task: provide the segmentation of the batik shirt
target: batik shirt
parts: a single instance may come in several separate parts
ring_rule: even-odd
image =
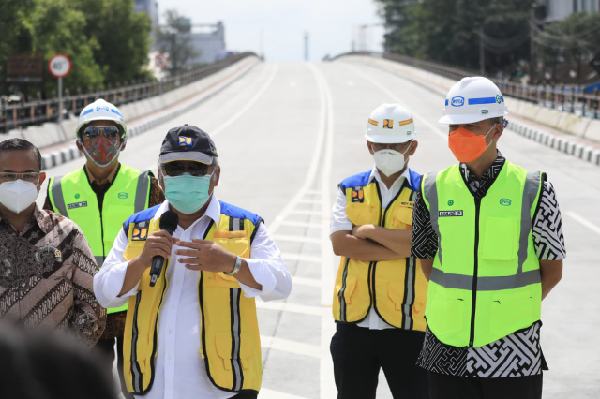
[[[36,209],[30,222],[20,234],[6,220],[0,220],[0,318],[16,320],[31,328],[44,327],[54,329],[63,329],[76,336],[89,346],[94,346],[104,329],[106,316],[105,311],[98,303],[93,292],[93,277],[99,268],[82,234],[74,223],[61,215],[55,214],[49,211]]]
[[[540,344],[541,321],[536,321],[532,326],[508,335],[483,347],[454,347],[443,344],[431,331],[427,330],[423,348],[416,364],[429,371],[451,376],[466,377],[521,377],[539,375],[546,366]],[[538,208],[533,218],[532,232],[534,247],[539,260],[557,260],[564,259],[566,255],[562,230],[562,217],[553,186],[547,180],[543,185]],[[413,239],[412,250],[413,256],[422,259],[434,259],[438,249],[438,238],[431,224],[429,212],[421,194],[418,194],[413,215]],[[503,167],[505,159],[499,151],[497,158],[480,178],[469,170],[465,164],[460,164],[460,171],[475,198],[483,198]]]

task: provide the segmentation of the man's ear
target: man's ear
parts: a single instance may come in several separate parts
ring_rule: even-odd
[[[372,147],[371,142],[367,141],[367,148],[370,154],[373,155],[374,153],[374,151]]]
[[[82,154],[83,152],[83,146],[82,141],[78,138],[76,141],[76,145],[78,149]]]
[[[220,166],[217,165],[217,166],[213,174],[212,181],[213,179],[213,184],[214,186],[218,186],[219,181],[220,177]]]
[[[45,171],[40,171],[38,179],[38,190],[40,189],[47,176]]]
[[[411,156],[414,155],[415,152],[418,146],[418,141],[416,140],[412,140],[411,143],[411,147],[407,154],[407,155]]]

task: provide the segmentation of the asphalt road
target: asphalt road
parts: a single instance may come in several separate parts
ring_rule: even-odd
[[[411,168],[424,172],[442,168],[455,162],[446,144],[446,131],[437,122],[444,101],[440,96],[416,84],[370,67],[335,62],[323,64],[260,64],[243,78],[197,108],[130,140],[120,160],[135,167],[155,170],[160,144],[168,128],[185,123],[198,125],[214,136],[220,153],[221,179],[217,193],[220,198],[261,214],[275,237],[294,277],[294,290],[286,302],[259,303],[259,315],[263,337],[265,372],[261,398],[335,398],[335,392],[328,343],[335,327],[328,307],[331,301],[334,272],[337,264],[328,240],[329,215],[337,184],[344,177],[371,167],[372,161],[367,151],[364,137],[367,114],[381,102],[399,102],[414,112],[419,143],[418,149],[410,164]],[[544,302],[542,344],[550,369],[544,376],[545,398],[600,398],[600,290],[596,286],[594,247],[600,244],[600,213],[597,208],[600,195],[600,168],[567,156],[506,131],[498,146],[507,158],[527,168],[545,170],[556,189],[563,213],[563,226],[568,251],[563,280]],[[49,175],[60,175],[83,164],[78,160],[50,170]],[[377,398],[392,398],[382,377]]]

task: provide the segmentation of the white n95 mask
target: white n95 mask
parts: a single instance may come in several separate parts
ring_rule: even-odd
[[[36,201],[38,194],[38,189],[35,184],[18,179],[18,180],[0,184],[0,202],[9,210],[14,213],[19,214],[29,207],[32,203]]]
[[[374,153],[373,155],[377,169],[382,172],[386,176],[390,176],[404,169],[406,163],[404,154],[394,150],[390,149],[384,149]]]

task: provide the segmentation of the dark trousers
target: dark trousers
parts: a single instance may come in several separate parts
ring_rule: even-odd
[[[427,391],[426,372],[414,364],[423,345],[424,333],[397,329],[379,330],[372,330],[345,323],[337,323],[337,331],[332,339],[330,348],[334,365],[334,372],[338,394],[337,399],[375,399],[379,373],[382,369],[394,399],[427,399]]]
[[[237,394],[231,397],[230,399],[257,399],[257,393],[253,391],[242,391]]]
[[[123,373],[123,335],[116,337],[117,359],[117,368],[120,381],[120,385],[124,396],[129,399],[133,399],[133,395],[127,392],[126,386]],[[107,363],[107,367],[110,367],[110,375],[112,375],[112,370],[114,359],[114,352],[115,338],[110,339],[103,339],[99,340],[96,347],[104,356]]]
[[[464,378],[447,376],[431,372],[428,372],[427,376],[430,393],[430,399],[541,399],[542,395],[543,375],[527,377],[499,378]]]

